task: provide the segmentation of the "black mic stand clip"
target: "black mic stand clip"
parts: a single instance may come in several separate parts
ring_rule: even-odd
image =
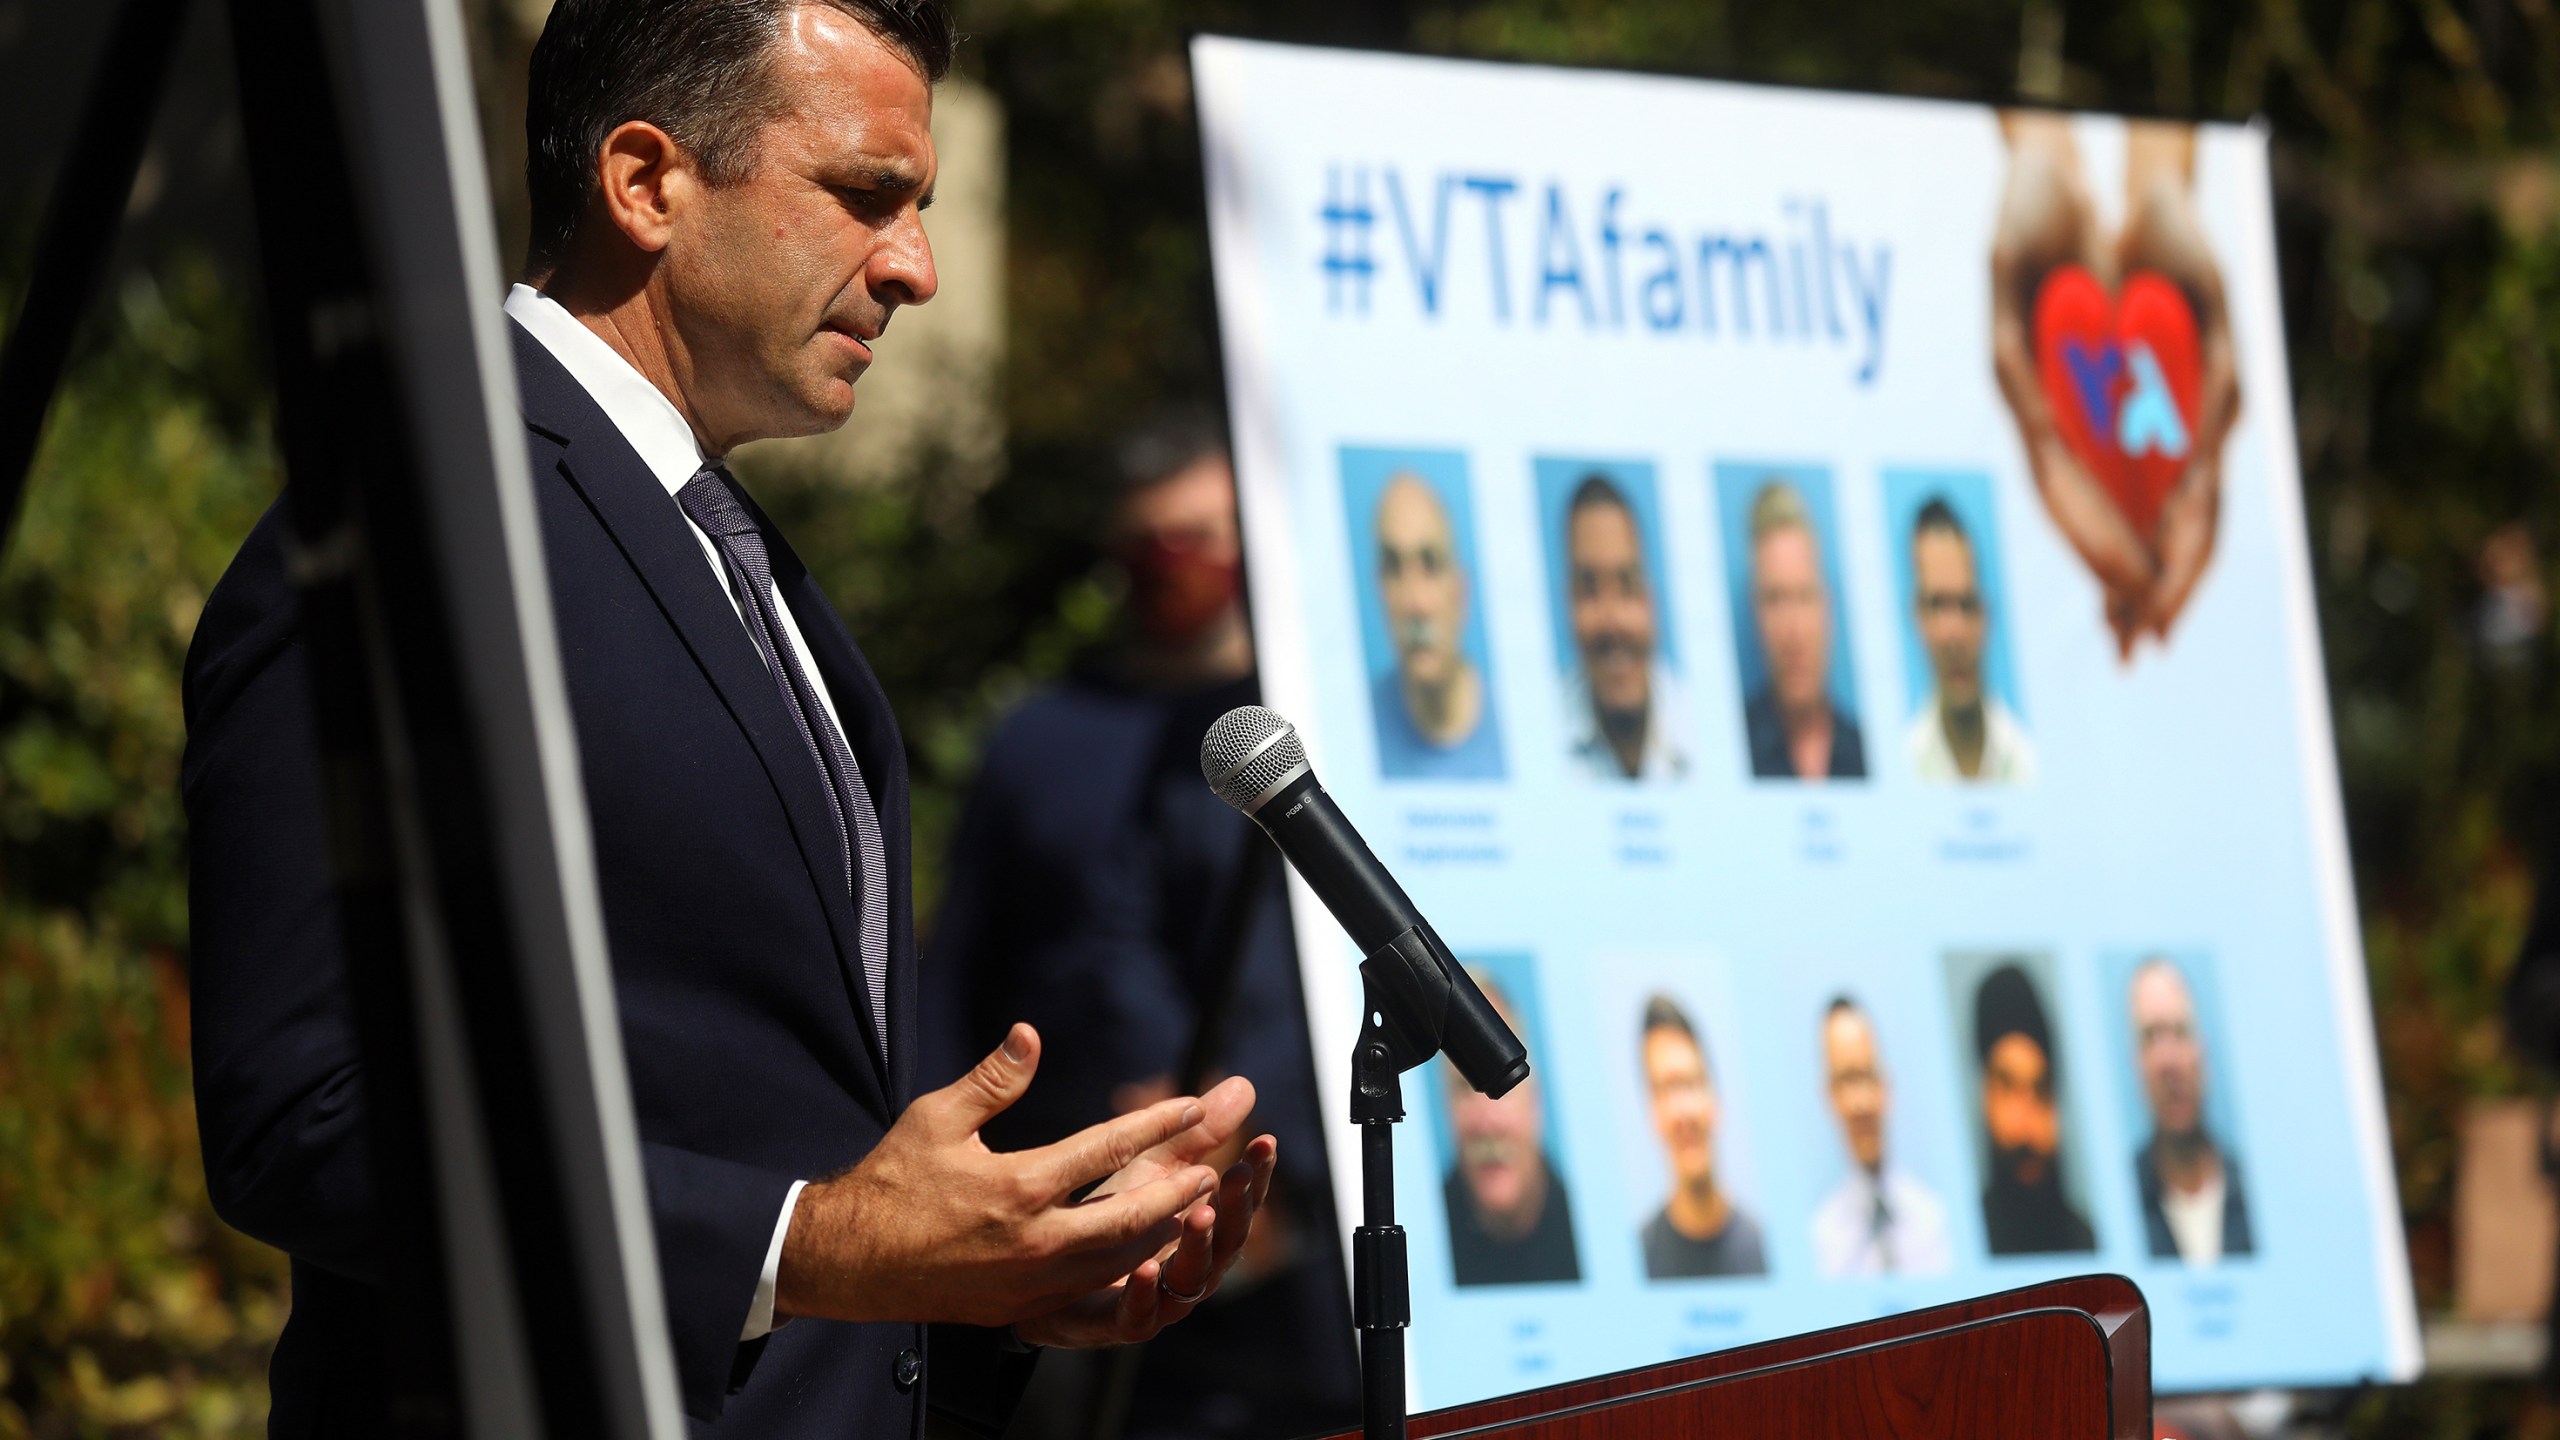
[[[1353,1307],[1362,1367],[1364,1440],[1404,1440],[1406,1433],[1405,1335],[1411,1318],[1406,1232],[1395,1223],[1392,1127],[1405,1117],[1400,1076],[1441,1053],[1457,963],[1428,927],[1410,927],[1361,961],[1365,1010],[1352,1064],[1351,1118],[1361,1131],[1363,1222],[1353,1233]]]

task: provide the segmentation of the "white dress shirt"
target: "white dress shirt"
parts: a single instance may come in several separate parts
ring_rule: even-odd
[[[2163,1184],[2161,1191],[2161,1208],[2180,1258],[2190,1267],[2203,1268],[2216,1264],[2221,1259],[2227,1189],[2223,1168],[2216,1164],[2203,1187],[2188,1193]]]
[[[1943,1207],[1932,1193],[1915,1180],[1889,1167],[1880,1178],[1854,1163],[1848,1175],[1814,1212],[1812,1234],[1818,1273],[1827,1278],[1888,1275],[1931,1276],[1949,1274],[1955,1262]]]
[[[1934,782],[2025,783],[2035,778],[2036,764],[2033,748],[2016,716],[1996,696],[1984,695],[1985,742],[1978,775],[1968,778],[1961,773],[1945,734],[1938,693],[1933,689],[1913,722],[1905,740],[1917,779]]]
[[[681,516],[699,544],[709,569],[735,607],[740,601],[712,538],[684,514],[674,496],[708,462],[690,425],[672,402],[613,348],[552,299],[520,283],[512,287],[504,303],[505,312],[539,341],[593,399],[667,492],[671,509]],[[775,1226],[741,1339],[755,1340],[777,1328],[773,1313],[780,1258],[796,1203],[807,1182],[796,1180],[788,1191]],[[844,733],[832,698],[787,604],[777,604],[781,624],[790,641],[794,659],[840,734]]]
[[[1617,753],[1601,729],[1582,664],[1571,665],[1561,684],[1571,761],[1577,770],[1591,778],[1609,780],[1668,781],[1684,776],[1688,762],[1680,737],[1686,733],[1686,706],[1677,680],[1657,653],[1649,666],[1646,731],[1637,774],[1628,777]]]

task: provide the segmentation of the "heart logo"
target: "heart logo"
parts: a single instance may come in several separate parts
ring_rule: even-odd
[[[2085,268],[2066,264],[2047,275],[2039,288],[2034,317],[2039,380],[2064,440],[2108,492],[2146,543],[2154,537],[2162,504],[2181,476],[2193,448],[2201,388],[2200,350],[2193,308],[2179,287],[2152,271],[2134,271],[2115,297]]]

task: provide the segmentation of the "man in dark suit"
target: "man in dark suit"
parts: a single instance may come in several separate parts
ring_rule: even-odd
[[[977,1134],[1031,1084],[1040,1041],[1019,1025],[958,1084],[915,1097],[915,993],[902,741],[880,686],[803,565],[719,461],[737,443],[839,425],[893,311],[932,298],[936,279],[919,216],[935,180],[929,107],[953,40],[939,0],[560,0],[534,56],[528,123],[539,291],[520,285],[507,299],[563,665],[575,719],[679,1385],[697,1434],[888,1437],[919,1431],[928,1323],[982,1327],[936,1340],[933,1383],[977,1390],[998,1352],[1140,1340],[1190,1311],[1234,1259],[1269,1181],[1277,1143],[1256,1136],[1223,1175],[1199,1162],[1241,1135],[1254,1098],[1246,1081],[1152,1105],[1039,1150],[998,1155]],[[268,515],[209,600],[187,667],[197,1090],[210,1190],[224,1218],[293,1255],[295,1304],[272,1371],[274,1434],[353,1436],[382,1428],[382,1311],[361,1070],[330,893],[304,650],[279,515]]]

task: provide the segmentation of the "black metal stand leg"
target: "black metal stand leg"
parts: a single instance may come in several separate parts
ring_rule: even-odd
[[[1353,1233],[1353,1306],[1363,1369],[1364,1440],[1406,1440],[1406,1334],[1411,1315],[1406,1234],[1394,1221],[1392,1126],[1403,1118],[1400,1075],[1443,1053],[1455,1022],[1460,1040],[1451,1057],[1458,1073],[1481,1092],[1499,1097],[1529,1073],[1525,1050],[1429,927],[1416,923],[1362,960],[1364,1020],[1353,1057],[1350,1117],[1362,1134],[1363,1222]]]
[[[1363,1440],[1406,1440],[1405,1341],[1410,1315],[1405,1231],[1394,1222],[1393,1119],[1376,1119],[1361,1124],[1364,1201],[1363,1225],[1354,1234],[1355,1276],[1355,1322],[1359,1329],[1363,1390]]]
[[[1374,997],[1354,1056],[1351,1117],[1360,1128],[1363,1189],[1363,1222],[1353,1234],[1353,1310],[1359,1336],[1362,1373],[1364,1440],[1406,1440],[1406,1333],[1411,1316],[1405,1232],[1394,1217],[1393,1126],[1403,1118],[1399,1056],[1378,1023],[1382,1016]]]

